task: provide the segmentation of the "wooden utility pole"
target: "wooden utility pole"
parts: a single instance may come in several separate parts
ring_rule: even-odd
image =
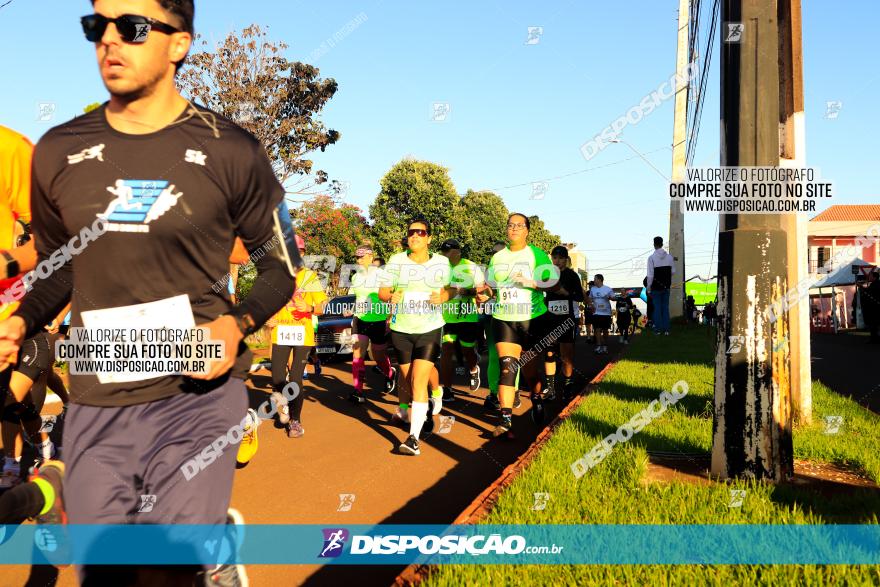
[[[765,310],[789,290],[789,251],[796,247],[790,219],[778,214],[727,214],[720,216],[718,298],[719,324],[715,379],[715,411],[713,427],[712,473],[723,478],[746,477],[782,482],[793,475],[793,455],[791,425],[792,379],[789,314],[783,312],[773,322]],[[721,161],[724,166],[778,166],[780,162],[780,123],[789,74],[779,74],[785,60],[780,53],[791,40],[791,14],[780,4],[799,0],[722,0],[721,47]],[[742,28],[736,42],[731,42],[730,23],[741,23]]]
[[[686,138],[688,93],[689,81],[687,77],[689,61],[689,28],[690,0],[679,0],[678,31],[676,67],[676,84],[672,154],[672,183],[684,182],[686,165]],[[685,285],[685,261],[684,218],[679,201],[670,203],[669,232],[668,245],[670,254],[674,259],[675,274],[672,280],[669,305],[670,317],[679,317],[684,315]]]

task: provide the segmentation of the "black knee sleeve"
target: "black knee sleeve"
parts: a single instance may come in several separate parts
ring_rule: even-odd
[[[504,356],[499,358],[500,366],[500,370],[499,385],[514,387],[516,386],[516,380],[520,367],[518,359],[511,356]]]

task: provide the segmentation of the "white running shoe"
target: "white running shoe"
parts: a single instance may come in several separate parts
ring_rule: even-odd
[[[240,564],[221,564],[213,569],[206,571],[204,575],[206,586],[227,587],[249,587],[249,580],[244,566]],[[223,540],[229,542],[226,546],[230,553],[237,552],[243,540],[245,529],[245,524],[242,516],[239,511],[233,508],[229,508],[227,514],[227,531]]]
[[[290,420],[289,409],[287,400],[281,393],[276,391],[270,395],[270,399],[274,404],[279,423],[285,426]]]
[[[431,412],[432,415],[437,415],[441,412],[443,403],[442,396],[438,397],[432,396],[429,401],[433,404],[433,408]]]

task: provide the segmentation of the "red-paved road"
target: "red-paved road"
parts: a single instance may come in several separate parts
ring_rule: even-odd
[[[443,409],[443,414],[456,417],[449,434],[435,434],[423,442],[420,457],[398,455],[396,449],[407,433],[388,421],[398,402],[377,392],[381,379],[368,368],[367,403],[359,406],[346,401],[351,387],[350,362],[326,365],[322,376],[310,378],[305,387],[307,395],[302,419],[306,434],[301,439],[289,439],[268,420],[259,429],[260,450],[249,465],[236,473],[232,503],[250,524],[323,524],[330,525],[392,523],[449,523],[530,445],[539,431],[528,416],[529,401],[524,395],[523,404],[514,417],[516,441],[501,441],[490,438],[497,419],[483,410],[485,387],[470,395],[462,377],[456,380],[460,401]],[[389,585],[402,567],[288,566],[248,566],[252,587],[284,585],[339,585],[355,581],[360,585]],[[591,346],[579,342],[576,366],[584,382],[594,376],[617,350],[612,343],[612,355],[595,356]],[[269,380],[266,370],[254,373],[248,386],[253,408],[266,399]],[[26,568],[4,568],[0,585],[24,585]],[[339,512],[340,494],[354,494],[355,499],[350,511]],[[75,585],[72,570],[64,569],[58,585]],[[320,542],[306,545],[290,544],[291,549],[315,550],[316,561]],[[558,400],[549,413],[548,422],[562,408]]]

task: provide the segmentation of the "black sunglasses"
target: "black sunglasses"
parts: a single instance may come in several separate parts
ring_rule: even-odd
[[[407,234],[409,235],[407,236],[414,236],[416,235],[420,237],[424,237],[428,236],[428,234],[427,230],[423,229],[409,229]]]
[[[82,27],[88,41],[95,43],[102,39],[109,23],[114,23],[123,41],[130,43],[142,43],[146,42],[149,32],[154,30],[168,34],[183,32],[179,29],[152,18],[138,15],[125,14],[112,19],[100,14],[92,14],[81,18]]]

